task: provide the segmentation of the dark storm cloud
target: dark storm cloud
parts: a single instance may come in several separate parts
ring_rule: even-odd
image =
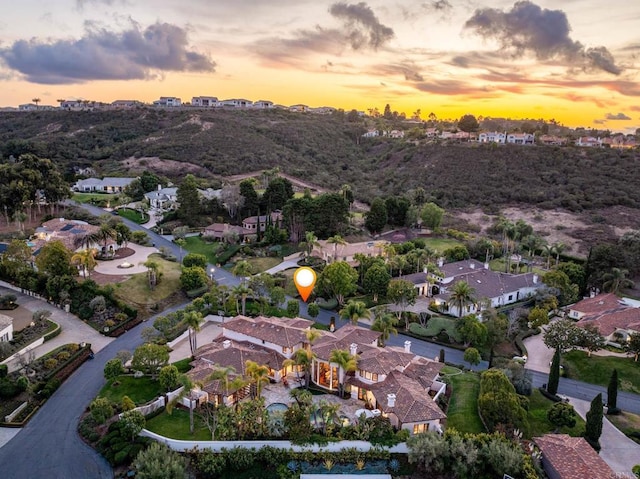
[[[142,30],[135,24],[128,30],[120,32],[112,32],[105,29],[88,28],[85,36],[77,40],[60,40],[50,43],[37,39],[17,41],[7,48],[0,49],[0,57],[8,67],[25,75],[27,80],[35,83],[56,84],[75,83],[93,80],[114,80],[145,79],[153,77],[156,72],[167,71],[215,71],[216,64],[207,56],[188,49],[187,30],[167,23],[157,23]]]
[[[606,120],[623,120],[627,121],[632,119],[623,113],[611,114],[613,113],[609,113],[605,116]]]
[[[332,5],[329,10],[332,15],[344,22],[343,29],[351,47],[356,50],[366,46],[376,50],[393,38],[394,34],[393,29],[382,24],[378,19],[371,8],[365,3],[349,4],[341,2]]]
[[[547,60],[560,57],[570,66],[580,65],[584,68],[602,70],[617,75],[623,70],[615,64],[613,56],[605,47],[585,48],[580,42],[573,40],[570,36],[571,29],[566,15],[563,11],[543,9],[529,0],[517,2],[509,11],[491,8],[477,9],[471,18],[465,23],[465,27],[486,39],[496,39],[504,49],[511,50],[516,54],[533,53],[539,60]]]

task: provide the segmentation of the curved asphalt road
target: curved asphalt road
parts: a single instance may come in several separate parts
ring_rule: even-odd
[[[105,383],[103,376],[104,364],[119,351],[124,349],[132,351],[143,342],[139,332],[148,324],[142,323],[111,343],[75,372],[45,404],[24,428],[0,450],[0,475],[3,479],[46,478],[54,479],[83,478],[113,478],[113,472],[106,460],[79,438],[77,428],[80,416]],[[416,354],[434,359],[441,349],[445,349],[447,362],[464,365],[478,370],[488,367],[485,361],[473,368],[463,360],[463,352],[409,337],[412,343],[411,350]],[[590,400],[605,389],[601,387],[561,378],[559,392],[568,396]],[[176,256],[180,253],[178,246],[162,237],[125,219],[125,223],[133,230],[146,231],[157,246],[168,247]],[[618,397],[618,405],[625,410],[640,414],[640,396],[621,392]],[[216,267],[215,278],[219,283],[232,286],[240,281],[227,271]],[[532,371],[534,385],[539,386],[547,381],[547,374]],[[316,321],[327,324],[335,313],[322,310]],[[407,338],[402,335],[390,337],[388,344],[402,346]],[[97,215],[105,214],[101,208],[85,206],[87,210]],[[307,316],[307,303],[301,303],[300,316]],[[150,322],[156,317],[181,308],[184,304],[167,310],[151,318]],[[336,325],[341,326],[339,318]]]

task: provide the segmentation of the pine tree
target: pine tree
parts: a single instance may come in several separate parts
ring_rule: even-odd
[[[590,409],[586,414],[585,438],[596,451],[600,451],[600,446],[599,439],[602,433],[603,423],[603,409],[602,394],[600,393],[592,400]]]
[[[551,394],[555,395],[557,392],[559,383],[560,371],[560,350],[556,348],[553,358],[549,375],[549,378],[547,386],[547,391]]]
[[[617,398],[619,382],[618,377],[618,373],[617,369],[614,369],[611,375],[607,391],[607,414],[614,415],[620,413],[620,409],[617,408]]]

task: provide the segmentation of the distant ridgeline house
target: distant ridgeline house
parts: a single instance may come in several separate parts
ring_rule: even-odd
[[[177,187],[163,187],[158,184],[157,190],[145,193],[144,196],[149,203],[150,207],[156,209],[163,211],[171,209],[177,205]]]
[[[79,180],[73,185],[72,190],[78,192],[89,192],[114,193],[120,193],[137,178],[115,177],[105,177],[101,179],[95,178],[90,178]]]
[[[594,294],[569,307],[569,318],[577,320],[576,325],[583,328],[589,325],[596,327],[606,340],[619,347],[627,341],[632,334],[640,334],[640,304],[636,301],[618,297],[612,293]]]
[[[445,391],[446,385],[439,381],[439,373],[444,364],[411,354],[411,342],[406,340],[404,348],[388,346],[384,348],[376,346],[380,334],[358,326],[348,324],[333,332],[319,331],[322,335],[313,345],[309,345],[306,334],[314,322],[302,318],[248,317],[240,315],[224,323],[221,336],[211,343],[199,348],[192,363],[193,369],[187,373],[194,382],[203,382],[202,387],[191,392],[192,398],[200,402],[232,405],[250,395],[253,384],[229,389],[234,375],[244,376],[247,359],[269,367],[269,378],[278,384],[289,375],[288,381],[296,381],[304,376],[300,365],[285,365],[285,361],[294,357],[295,350],[311,348],[315,355],[311,369],[311,381],[318,387],[333,392],[338,391],[341,384],[351,393],[351,400],[357,399],[373,415],[387,416],[394,426],[416,434],[430,430],[441,430],[440,421],[447,417],[435,402]],[[329,362],[333,350],[346,350],[358,357],[356,372],[346,372],[337,364]],[[236,372],[226,381],[207,379],[216,368],[234,367]]]
[[[537,274],[533,273],[512,274],[493,271],[489,269],[488,263],[483,263],[472,259],[462,261],[444,264],[440,262],[437,268],[443,273],[442,277],[436,276],[430,273],[415,273],[403,276],[402,278],[413,283],[418,290],[418,294],[433,297],[435,302],[442,311],[457,317],[481,312],[483,299],[493,307],[499,307],[521,301],[534,295],[538,289],[545,287]],[[451,301],[451,294],[455,285],[461,281],[468,283],[475,291],[474,296],[477,301],[466,305],[462,312],[458,311],[458,305]]]

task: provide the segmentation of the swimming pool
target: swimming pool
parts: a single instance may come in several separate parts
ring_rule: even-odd
[[[287,405],[283,403],[272,403],[266,407],[267,412],[274,412],[278,411],[283,412],[287,410],[288,410],[288,405]]]

